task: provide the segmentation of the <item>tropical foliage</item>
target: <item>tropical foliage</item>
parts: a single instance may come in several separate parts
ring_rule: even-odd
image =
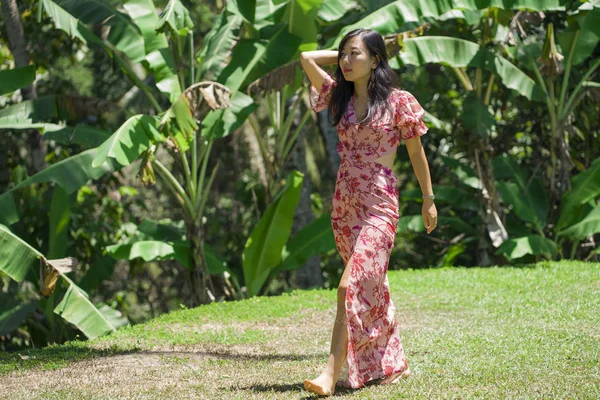
[[[400,72],[403,86],[415,94],[426,109],[430,133],[422,139],[430,161],[440,225],[433,235],[425,235],[420,213],[420,192],[405,152],[400,151],[395,170],[400,182],[402,213],[390,268],[438,265],[487,265],[565,258],[595,258],[600,230],[600,134],[598,119],[598,54],[600,2],[520,0],[510,2],[286,0],[229,1],[219,10],[204,1],[129,0],[102,2],[91,0],[2,0],[3,7],[21,7],[21,20],[3,19],[9,45],[0,49],[0,132],[6,144],[0,155],[6,175],[0,175],[0,267],[1,283],[0,338],[25,338],[23,343],[61,342],[80,332],[87,337],[102,335],[134,321],[127,289],[103,291],[127,265],[129,279],[144,271],[159,295],[148,307],[163,311],[221,300],[276,293],[298,286],[335,285],[342,271],[329,221],[329,205],[335,177],[335,131],[309,109],[307,83],[297,62],[301,51],[336,47],[344,34],[356,27],[376,29],[386,40],[392,66]],[[26,58],[14,39],[32,42]],[[52,55],[40,50],[47,39]],[[66,70],[56,59],[73,65]],[[301,274],[310,278],[294,283]]]

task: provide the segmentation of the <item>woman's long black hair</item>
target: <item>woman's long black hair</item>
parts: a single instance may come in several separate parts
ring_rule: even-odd
[[[369,86],[369,100],[368,111],[362,123],[369,122],[378,109],[391,111],[387,100],[389,95],[394,87],[400,88],[399,77],[390,67],[388,63],[387,53],[384,41],[382,37],[378,32],[368,29],[356,29],[347,33],[338,46],[338,60],[335,72],[335,77],[337,84],[333,91],[331,100],[328,107],[329,111],[330,119],[333,118],[332,125],[336,126],[340,121],[347,109],[350,100],[354,92],[354,83],[346,80],[343,75],[339,65],[340,58],[346,42],[352,37],[359,36],[367,48],[370,56],[374,57],[378,56],[378,62],[374,72],[374,84]]]

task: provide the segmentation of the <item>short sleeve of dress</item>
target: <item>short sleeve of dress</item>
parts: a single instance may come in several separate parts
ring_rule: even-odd
[[[310,105],[312,109],[316,112],[322,111],[328,107],[334,87],[337,85],[335,81],[328,73],[323,83],[321,91],[319,92],[314,85],[310,84],[310,91],[309,95]]]
[[[429,130],[422,120],[425,113],[423,108],[412,94],[406,91],[400,91],[396,99],[395,110],[395,123],[402,139],[406,141],[415,137],[424,135]]]

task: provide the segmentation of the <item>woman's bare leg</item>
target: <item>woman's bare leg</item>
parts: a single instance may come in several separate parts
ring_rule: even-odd
[[[335,391],[335,386],[347,355],[347,348],[348,342],[345,300],[347,284],[352,262],[352,256],[344,270],[337,292],[337,308],[335,321],[332,334],[332,337],[328,362],[324,370],[319,377],[313,380],[305,380],[304,384],[306,389],[312,392],[322,395],[332,395]]]

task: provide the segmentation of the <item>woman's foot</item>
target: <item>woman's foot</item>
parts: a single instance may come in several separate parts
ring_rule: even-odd
[[[399,382],[402,379],[408,377],[411,373],[410,369],[406,369],[406,370],[402,372],[394,373],[382,379],[379,383],[382,384],[391,384]]]
[[[317,378],[313,380],[304,380],[304,388],[308,391],[324,396],[329,396],[335,394],[335,382],[330,378],[322,374]]]

